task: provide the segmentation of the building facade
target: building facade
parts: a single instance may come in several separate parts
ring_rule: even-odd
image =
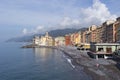
[[[81,37],[79,33],[75,33],[74,36],[74,41],[75,45],[81,44],[80,43]]]
[[[37,36],[33,39],[33,43],[40,46],[54,46],[54,39],[50,36],[49,35],[47,31],[45,36],[37,37]]]
[[[71,42],[71,35],[69,34],[67,35],[65,35],[65,45],[67,46],[72,45]]]
[[[40,37],[39,36],[35,36],[33,39],[33,44],[37,44],[36,45],[40,44]]]
[[[55,40],[55,46],[64,46],[65,44],[65,37],[59,36],[60,37],[56,37]]]
[[[103,28],[101,26],[96,29],[97,30],[96,39],[97,43],[102,43],[102,36]]]
[[[120,42],[120,17],[118,17],[117,20],[114,25],[115,27],[115,32],[116,30],[115,36],[116,34],[115,38],[116,37],[115,41],[118,42]]]
[[[86,32],[85,37],[85,43],[96,42],[96,32],[97,26],[95,25],[91,25],[93,26],[90,26]]]
[[[74,40],[75,42],[74,38],[74,34],[73,32],[70,36],[71,45],[75,45],[75,43]]]
[[[93,30],[92,32],[91,30],[90,37],[90,42],[97,42],[96,38],[97,36],[97,30]]]
[[[81,42],[82,44],[87,42],[87,36],[86,35],[88,31],[86,30],[87,31],[82,31],[81,34]]]
[[[115,33],[114,35],[115,32],[114,27],[115,29],[114,22],[116,21],[110,20],[107,21],[102,24],[102,42],[105,43],[114,43],[115,41]]]

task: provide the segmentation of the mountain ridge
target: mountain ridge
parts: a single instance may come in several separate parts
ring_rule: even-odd
[[[75,28],[68,28],[64,29],[59,29],[48,31],[49,35],[53,37],[64,36],[67,34],[74,33],[79,31],[83,31],[87,29],[88,28],[73,29]],[[45,34],[36,33],[38,34],[28,35],[25,36],[12,38],[7,40],[7,42],[31,42],[35,35],[36,36],[42,36],[46,34],[44,33]]]

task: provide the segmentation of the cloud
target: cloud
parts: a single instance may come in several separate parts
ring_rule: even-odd
[[[96,25],[100,25],[107,20],[115,20],[117,17],[117,15],[111,14],[111,13],[105,4],[103,3],[99,0],[93,0],[93,4],[90,6],[86,8],[81,8],[79,9],[80,13],[78,16],[79,16],[79,17],[75,19],[68,17],[64,17],[62,21],[60,23],[61,28],[75,28],[88,27],[94,24]]]
[[[93,5],[87,8],[82,8],[80,12],[81,12],[82,17],[81,21],[83,26],[83,24],[86,24],[86,26],[93,24],[100,24],[107,20],[112,20],[110,19],[114,20],[115,20],[115,19],[117,16],[113,14],[111,14],[109,10],[105,4],[101,2],[99,1],[101,0],[93,0]]]
[[[29,32],[28,31],[25,27],[22,32],[23,32],[24,36],[25,35]]]
[[[72,28],[76,26],[80,26],[80,21],[77,19],[73,19],[69,17],[64,17],[61,21],[59,25],[60,26],[62,27],[60,28]]]
[[[39,25],[41,26],[37,26],[32,32],[33,33],[43,33],[48,30],[47,29],[47,28],[44,27],[46,26]]]
[[[32,34],[41,33],[45,33],[47,31],[58,29],[72,28],[74,27],[75,28],[80,28],[77,26],[80,26],[80,21],[77,19],[73,19],[69,17],[64,17],[59,23],[51,26],[46,26],[40,25],[36,27],[35,28],[30,30],[25,28],[24,28],[22,32],[24,33],[22,34]]]
[[[118,17],[116,16],[118,15],[112,14],[111,13],[107,7],[106,4],[103,3],[99,0],[93,0],[93,4],[90,6],[86,8],[81,8],[79,9],[80,13],[78,16],[78,18],[74,19],[69,17],[65,17],[61,20],[60,25],[61,27],[59,28],[75,28],[88,27],[94,24],[96,25],[100,25],[107,20],[114,20]]]
[[[52,26],[38,26],[32,30],[28,32],[31,33],[43,33],[47,31],[58,29],[71,28],[75,28],[88,27],[94,24],[96,25],[100,25],[101,24],[107,20],[115,20],[117,16],[118,15],[112,14],[111,13],[106,5],[106,4],[103,3],[99,0],[93,0],[93,4],[90,6],[86,8],[79,8],[79,11],[76,12],[78,13],[79,12],[80,12],[79,15],[76,15],[75,13],[74,15],[78,16],[76,17],[72,17],[73,15],[70,16],[69,14],[67,17],[63,17],[60,21],[56,19],[57,21],[58,22],[54,21],[55,24],[52,24]],[[77,9],[73,10],[75,9],[73,8],[72,7],[73,11],[77,11],[75,10]],[[68,9],[70,8],[67,8],[68,12],[70,11]]]
[[[22,31],[23,35],[27,35],[34,34],[41,33],[41,34],[51,29],[47,28],[45,28],[45,26],[40,25],[30,30],[29,28],[24,28]]]

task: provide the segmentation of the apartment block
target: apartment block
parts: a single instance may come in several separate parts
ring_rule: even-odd
[[[114,30],[115,32],[114,27],[115,29],[114,22],[116,21],[110,20],[107,21],[102,24],[102,42],[105,43],[114,43],[115,41],[115,35],[114,32],[115,34]]]
[[[116,34],[115,38],[116,37],[115,41],[118,42],[120,42],[120,17],[118,17],[114,25],[115,27],[115,32],[116,30],[115,36]]]

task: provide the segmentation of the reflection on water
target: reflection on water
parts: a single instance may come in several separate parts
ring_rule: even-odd
[[[46,62],[53,61],[51,62],[56,62],[60,61],[65,60],[62,55],[62,52],[59,51],[55,49],[47,48],[33,48],[34,54],[35,54],[35,58],[36,62],[37,62],[41,61],[45,63]],[[61,58],[62,58],[62,59],[61,60]]]
[[[51,58],[52,57],[53,59],[55,54],[53,54],[54,52],[54,50],[49,48],[34,48],[35,58],[36,60],[41,59],[39,60],[45,61]]]
[[[35,56],[35,57],[39,57],[45,60],[46,58],[47,60],[47,57],[51,54],[47,54],[47,53],[53,51],[51,49],[45,48],[34,48]]]

